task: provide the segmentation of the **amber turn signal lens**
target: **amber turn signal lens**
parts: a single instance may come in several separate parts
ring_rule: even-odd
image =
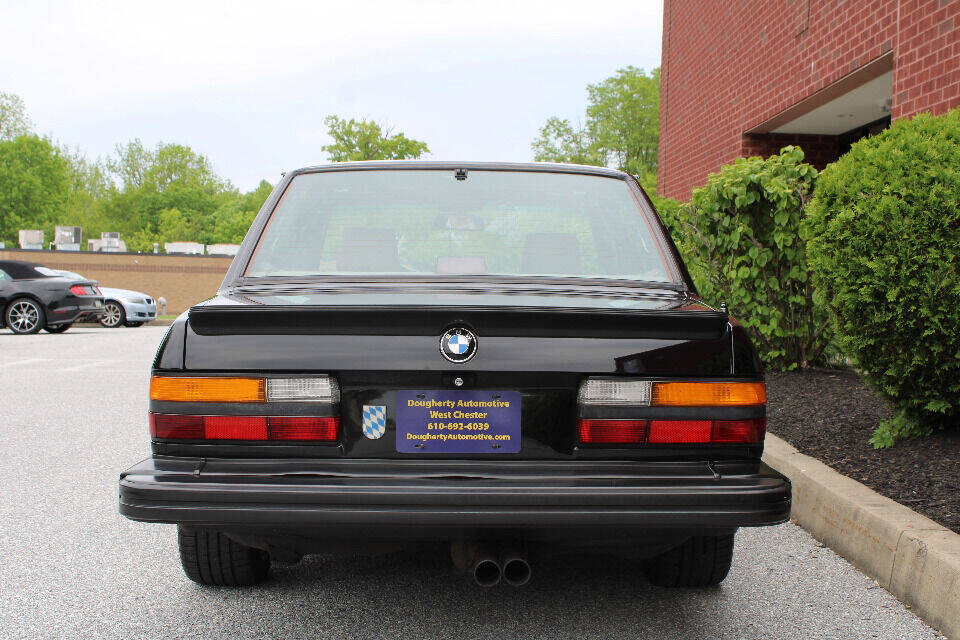
[[[716,407],[727,406],[753,406],[766,404],[765,382],[655,382],[652,387],[651,406],[712,406]]]
[[[181,402],[264,403],[266,399],[266,387],[265,380],[261,378],[195,377],[153,376],[151,380],[150,395],[151,400]]]

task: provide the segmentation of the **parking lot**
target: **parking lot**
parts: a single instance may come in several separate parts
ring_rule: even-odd
[[[149,455],[146,417],[149,364],[165,329],[151,326],[135,329],[74,328],[61,335],[16,336],[0,331],[0,476],[3,494],[0,504],[0,638],[265,637],[438,638],[534,637],[727,638],[863,638],[918,639],[939,637],[893,597],[794,525],[739,532],[732,573],[719,589],[669,591],[651,586],[635,565],[604,558],[558,559],[534,566],[534,579],[527,587],[482,589],[453,571],[442,548],[373,557],[310,557],[297,566],[277,567],[265,586],[240,590],[203,589],[188,581],[179,568],[174,526],[132,523],[117,515],[117,475],[123,468]]]

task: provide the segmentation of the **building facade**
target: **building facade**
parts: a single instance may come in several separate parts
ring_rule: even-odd
[[[98,253],[94,252],[0,249],[0,260],[18,260],[40,264],[50,268],[73,272],[98,282],[102,286],[140,291],[158,300],[162,297],[166,300],[168,314],[179,314],[199,302],[215,295],[232,261],[231,257],[121,253]]]
[[[664,11],[658,192],[662,195],[687,200],[693,188],[704,184],[708,175],[741,156],[770,155],[789,144],[801,146],[810,162],[820,168],[841,156],[854,141],[889,126],[890,121],[924,112],[938,114],[960,105],[960,0],[734,0],[712,2],[701,0],[664,0]]]

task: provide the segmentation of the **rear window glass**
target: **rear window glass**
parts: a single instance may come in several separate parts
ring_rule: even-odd
[[[247,268],[247,277],[377,274],[384,275],[475,275],[583,277],[669,282],[671,276],[648,222],[624,180],[580,174],[503,171],[469,171],[464,179],[458,179],[453,170],[363,170],[302,174],[291,182],[272,215]]]

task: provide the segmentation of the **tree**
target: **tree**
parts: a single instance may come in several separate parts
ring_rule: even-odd
[[[587,122],[591,137],[609,164],[614,164],[623,171],[642,176],[655,176],[657,171],[659,130],[659,101],[660,68],[654,69],[649,75],[642,69],[629,66],[618,71],[615,75],[598,84],[588,86],[589,104],[587,108]]]
[[[185,145],[159,143],[154,150],[146,149],[138,139],[117,148],[116,155],[108,164],[115,178],[122,186],[105,206],[120,231],[134,240],[126,242],[129,249],[149,251],[171,229],[170,212],[175,210],[184,222],[184,227],[174,227],[186,237],[178,239],[209,243],[214,239],[213,213],[230,200],[239,196],[235,188],[217,175],[208,159]],[[160,216],[165,211],[167,220],[165,224]]]
[[[240,243],[260,209],[272,191],[273,187],[268,181],[262,180],[256,189],[232,199],[219,208],[213,215],[213,242],[236,244]]]
[[[532,144],[535,161],[603,166],[605,163],[605,158],[583,127],[575,129],[569,120],[551,117],[540,131],[540,135]]]
[[[175,208],[169,208],[158,213],[158,234],[162,242],[173,242],[189,240],[191,233],[187,221],[179,210]]]
[[[333,143],[322,147],[327,154],[330,161],[337,162],[371,160],[416,159],[429,152],[428,145],[424,142],[407,137],[402,133],[392,134],[392,128],[385,129],[376,121],[366,121],[346,120],[331,115],[324,120]]]
[[[114,231],[114,223],[105,210],[104,205],[117,191],[108,166],[100,160],[90,161],[78,150],[73,150],[67,147],[61,147],[60,151],[63,158],[67,161],[69,181],[69,194],[63,217],[68,224],[81,226],[85,238],[96,238],[104,231]]]
[[[68,199],[70,188],[69,166],[58,148],[48,140],[34,135],[23,135],[12,140],[0,141],[0,239],[12,245],[17,243],[19,229],[44,229],[51,238],[54,224],[65,224],[62,218]]]
[[[586,126],[575,129],[568,120],[551,117],[531,145],[535,160],[609,166],[640,176],[641,182],[646,185],[655,184],[659,130],[659,93],[660,71],[658,67],[648,74],[642,69],[629,66],[617,71],[615,75],[587,88],[588,99]]]
[[[120,181],[123,189],[138,188],[143,184],[145,175],[149,167],[153,162],[153,153],[146,149],[139,139],[135,139],[124,145],[116,145],[115,150],[115,157],[108,160],[108,166],[111,171]]]
[[[32,131],[32,123],[27,115],[24,103],[17,95],[0,92],[0,140],[12,140],[21,135],[29,135]]]

